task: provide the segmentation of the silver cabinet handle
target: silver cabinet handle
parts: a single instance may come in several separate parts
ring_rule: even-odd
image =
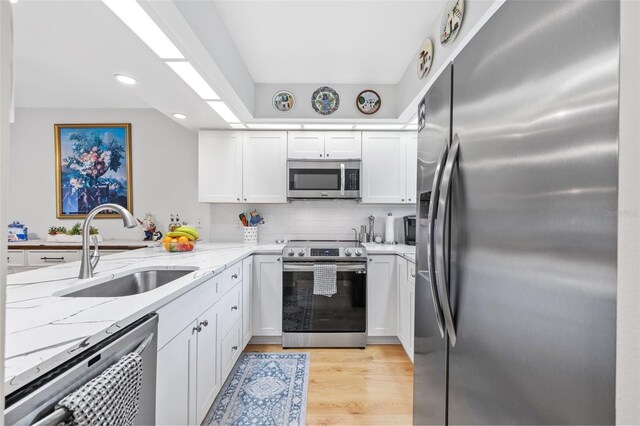
[[[400,200],[403,202],[406,200],[403,198]]]
[[[46,262],[52,261],[57,262],[64,262],[65,258],[63,257],[48,257],[44,256],[46,257],[41,257],[40,260],[42,260]]]
[[[340,167],[341,169],[341,196],[344,196],[345,190],[345,164],[343,163],[342,162]]]
[[[237,201],[240,201],[240,198],[237,198]]]
[[[208,320],[203,320],[205,321],[200,322],[199,326],[202,326],[207,327],[209,323],[208,324]]]
[[[232,279],[237,279],[238,278],[238,274],[233,274],[232,277]]]
[[[416,274],[414,273],[412,273],[410,274],[412,278],[415,278],[416,276]]]
[[[320,157],[323,157],[323,154],[319,154]]]
[[[238,346],[234,345],[232,348],[233,351],[236,351],[238,348]]]
[[[232,306],[231,308],[232,312],[234,310],[238,310],[238,306],[236,305]]]
[[[438,298],[437,287],[437,279],[434,266],[435,260],[434,232],[437,210],[436,208],[438,200],[440,184],[448,153],[448,141],[446,141],[440,154],[436,168],[433,181],[430,201],[428,209],[427,230],[427,271],[418,271],[418,274],[429,281],[430,289],[436,318],[441,337],[444,337],[444,319],[441,304]]]
[[[450,194],[453,173],[459,152],[459,136],[456,134],[444,169],[439,191],[438,206],[438,211],[436,221],[436,245],[440,248],[436,252],[436,274],[438,278],[438,283],[437,287],[448,333],[452,348],[456,343],[456,333],[451,306],[449,298],[447,268],[445,256],[445,230],[447,223],[447,213],[449,212]]]
[[[202,327],[203,326],[199,325],[197,326],[192,329],[192,333],[195,332],[200,332],[202,331]]]
[[[244,198],[244,201],[247,201],[247,198]]]

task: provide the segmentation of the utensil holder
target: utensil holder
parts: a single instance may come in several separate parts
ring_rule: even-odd
[[[252,226],[248,227],[243,227],[243,242],[246,243],[257,243],[258,235],[258,227],[256,226]]]

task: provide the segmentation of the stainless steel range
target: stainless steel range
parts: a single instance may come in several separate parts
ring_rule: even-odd
[[[367,330],[367,273],[366,250],[360,243],[352,241],[291,241],[283,250],[283,347],[365,347]],[[319,264],[336,264],[336,283],[335,294],[329,296],[314,294],[314,276]]]

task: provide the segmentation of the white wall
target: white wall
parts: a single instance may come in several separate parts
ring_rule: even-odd
[[[424,95],[433,80],[435,80],[444,67],[452,60],[462,46],[468,42],[482,25],[486,22],[487,13],[492,14],[494,10],[505,1],[503,0],[466,0],[465,5],[462,26],[457,37],[453,42],[446,46],[440,45],[440,24],[442,17],[440,16],[430,25],[426,25],[424,37],[432,40],[434,48],[432,68],[427,76],[422,79],[417,79],[417,51],[398,84],[397,91],[398,117],[406,119],[416,114],[418,102]]]
[[[412,205],[363,205],[354,201],[340,200],[323,200],[319,201],[295,201],[285,204],[250,205],[244,204],[211,204],[211,228],[210,239],[217,241],[242,241],[242,231],[238,216],[242,211],[246,213],[255,207],[265,220],[265,224],[259,226],[258,242],[273,242],[278,239],[354,239],[354,232],[350,229],[356,227],[359,231],[361,225],[368,225],[368,216],[372,214],[376,217],[375,228],[376,232],[384,235],[384,218],[390,211],[396,217],[395,226],[396,240],[403,241],[403,225],[402,216],[415,214],[416,208]]]
[[[0,223],[6,223],[7,218],[8,180],[8,166],[9,162],[8,155],[10,128],[9,123],[12,99],[12,77],[11,73],[12,55],[12,24],[11,7],[9,2],[0,1]],[[6,257],[7,241],[0,237],[0,360],[4,360],[5,313]],[[4,364],[3,361],[0,365],[0,383],[4,383]],[[0,398],[0,413],[4,413],[4,398]],[[0,417],[0,424],[3,424],[2,417]]]
[[[46,238],[47,229],[52,225],[71,227],[77,220],[56,220],[56,198],[54,156],[54,123],[132,123],[132,164],[133,214],[141,220],[147,212],[155,214],[161,232],[166,231],[170,213],[179,213],[181,219],[196,223],[199,217],[205,226],[209,221],[209,206],[197,202],[197,136],[157,111],[150,109],[17,109],[15,122],[12,126],[10,148],[11,170],[9,182],[8,217],[9,221],[18,220],[27,225],[30,233],[36,233],[40,239]],[[142,239],[144,233],[140,227],[133,230],[124,228],[120,220],[108,219],[97,219],[94,223],[105,239]]]
[[[640,78],[640,31],[638,25],[640,21],[640,2],[633,0],[621,1],[620,111],[619,171],[618,258],[617,336],[616,418],[616,424],[640,424],[640,170],[638,166],[640,162]]]

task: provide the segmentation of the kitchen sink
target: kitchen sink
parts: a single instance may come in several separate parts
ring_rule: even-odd
[[[160,287],[178,279],[196,270],[196,268],[174,270],[160,269],[141,270],[134,272],[75,291],[66,294],[62,294],[63,297],[118,297],[127,296],[145,293]]]

